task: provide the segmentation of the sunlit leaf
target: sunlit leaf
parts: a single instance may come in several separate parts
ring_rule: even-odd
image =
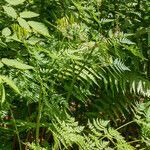
[[[115,20],[113,19],[101,19],[101,23],[103,24],[107,23],[112,22]]]
[[[12,16],[11,17],[16,19],[17,18],[17,14],[14,8],[6,6],[3,6],[4,11],[6,12],[8,16]]]
[[[39,16],[40,15],[36,13],[31,11],[25,11],[20,13],[20,17],[25,18],[31,18]]]
[[[40,38],[32,37],[28,39],[27,42],[32,45],[34,45],[41,41],[41,39]]]
[[[12,5],[17,5],[21,4],[27,0],[5,0],[6,2]]]
[[[130,40],[126,38],[122,38],[120,41],[121,43],[128,44],[128,45],[135,44],[135,43]]]
[[[14,67],[20,69],[26,70],[27,69],[33,69],[33,67],[22,63],[18,61],[15,59],[11,59],[4,58],[2,59],[2,63],[3,63],[8,66]]]
[[[31,31],[30,27],[26,21],[25,19],[18,17],[18,19],[17,19],[20,26],[30,32]]]
[[[43,23],[34,21],[28,21],[28,24],[36,31],[41,34],[45,36],[49,36],[49,32],[47,28]]]
[[[10,86],[15,92],[20,93],[19,89],[18,88],[14,83],[12,80],[5,76],[0,75],[0,79],[2,79],[2,81]]]
[[[2,35],[7,37],[7,36],[11,35],[11,30],[7,27],[2,30]]]

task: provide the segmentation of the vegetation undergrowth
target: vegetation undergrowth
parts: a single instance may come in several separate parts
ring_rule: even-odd
[[[110,0],[84,0],[80,1],[76,0],[5,0],[0,2],[0,106],[0,149],[5,150],[111,150],[136,150],[134,149],[146,150],[150,149],[150,104],[149,100],[150,96],[150,30],[149,26],[150,16],[150,2],[146,0],[128,0],[124,1],[118,0],[114,1]]]

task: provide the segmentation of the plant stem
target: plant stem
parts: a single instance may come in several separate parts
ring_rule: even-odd
[[[128,122],[125,124],[124,124],[116,129],[117,130],[118,130],[136,121],[133,120],[129,122]]]
[[[40,90],[38,104],[38,108],[37,112],[38,110],[37,115],[36,130],[36,145],[39,146],[39,135],[40,127],[40,123],[42,112],[42,106],[43,108],[42,101],[43,97],[46,93],[44,88],[42,78],[41,79],[40,75],[38,80],[40,83]]]
[[[42,113],[42,94],[43,92],[42,92],[42,87],[40,88],[39,101],[38,101],[38,112],[37,113],[39,113],[37,114],[37,122],[36,122],[36,145],[39,146],[39,130],[40,130],[40,120],[41,120],[41,113]],[[41,85],[42,86],[42,85]]]
[[[16,123],[16,121],[14,117],[13,112],[10,106],[9,105],[10,112],[13,119],[13,122],[15,129],[16,134],[18,139],[19,149],[20,150],[22,150],[21,143],[21,142],[18,129]]]

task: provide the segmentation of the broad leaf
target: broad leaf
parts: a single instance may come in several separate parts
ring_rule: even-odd
[[[13,40],[21,43],[21,41],[18,37],[16,33],[14,33],[11,37],[10,35],[10,39],[12,39]]]
[[[11,30],[7,27],[2,30],[2,35],[7,37],[7,36],[11,35]]]
[[[36,37],[32,37],[28,39],[27,42],[32,45],[34,45],[41,41],[41,39]]]
[[[25,70],[28,69],[33,69],[33,67],[22,63],[17,61],[16,59],[11,59],[4,58],[2,59],[2,63],[3,63],[8,66],[11,66],[16,68]]]
[[[6,2],[12,5],[17,5],[21,4],[27,0],[5,0]]]
[[[5,83],[9,85],[12,89],[14,89],[15,92],[20,93],[19,89],[18,88],[14,83],[14,82],[5,76],[0,75],[0,79]]]
[[[28,24],[36,31],[41,34],[45,36],[49,36],[49,32],[47,28],[43,23],[39,22],[32,21],[28,21]]]
[[[27,20],[25,20],[22,18],[18,17],[18,19],[17,19],[20,26],[30,32],[31,31],[30,27],[26,21]]]
[[[11,17],[16,19],[17,18],[17,14],[14,8],[6,6],[3,6],[4,11],[6,12],[8,16],[12,16]]]
[[[39,16],[40,15],[36,13],[31,11],[25,11],[20,13],[20,17],[25,18],[31,18]]]

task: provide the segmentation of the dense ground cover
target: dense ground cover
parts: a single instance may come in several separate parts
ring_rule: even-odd
[[[81,1],[75,0],[6,0],[0,2],[0,103],[0,149],[5,150],[25,150],[29,149],[38,150],[100,150],[119,150],[150,149],[150,80],[150,30],[149,26],[150,18],[150,2],[146,0],[83,0]]]

